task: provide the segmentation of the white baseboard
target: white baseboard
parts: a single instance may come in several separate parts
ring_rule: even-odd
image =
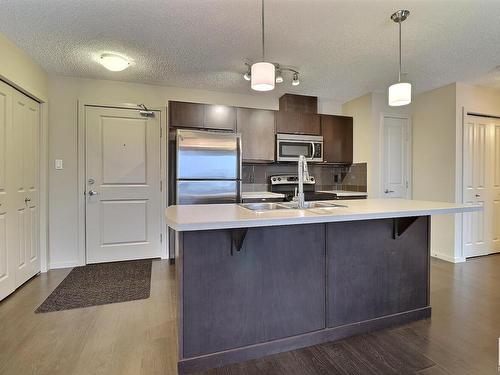
[[[445,254],[439,253],[435,252],[437,253],[432,253],[431,256],[439,259],[453,263],[461,263],[466,261],[466,258],[462,257],[455,257]]]
[[[79,262],[75,261],[72,262],[58,262],[50,263],[49,268],[50,269],[73,268],[74,267],[81,266],[81,264]]]

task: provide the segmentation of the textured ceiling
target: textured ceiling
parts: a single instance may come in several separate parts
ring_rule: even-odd
[[[260,59],[260,0],[0,0],[0,31],[39,62],[49,73],[94,78],[99,78],[245,93],[251,93],[248,82],[242,79],[243,61]],[[491,72],[500,62],[500,0],[461,0],[450,1],[432,0],[404,1],[266,0],[266,52],[269,60],[298,68],[301,73],[301,86],[291,87],[288,76],[275,93],[290,92],[317,95],[326,99],[345,101],[370,91],[382,91],[397,78],[397,26],[388,18],[392,12],[403,7],[411,10],[411,15],[403,26],[404,71],[418,93],[459,80],[475,80],[488,74],[495,79]],[[116,73],[108,72],[93,60],[94,56],[107,51],[119,52],[134,60],[134,65],[125,71]]]

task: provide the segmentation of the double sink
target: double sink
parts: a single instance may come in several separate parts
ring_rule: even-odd
[[[280,210],[299,209],[298,202],[288,202],[270,203],[261,202],[257,203],[243,203],[239,204],[241,207],[257,212]],[[305,206],[301,209],[322,209],[341,208],[345,208],[348,206],[327,202],[308,201],[310,202],[305,202]]]

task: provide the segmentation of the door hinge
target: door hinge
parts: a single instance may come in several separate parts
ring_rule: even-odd
[[[162,234],[160,234],[160,243],[162,243]]]
[[[160,181],[160,192],[162,192],[162,181]]]
[[[408,181],[406,181],[405,186],[406,184],[406,189],[408,189],[409,183],[408,185]]]
[[[160,138],[162,138],[163,130],[162,132],[162,127],[160,127]]]

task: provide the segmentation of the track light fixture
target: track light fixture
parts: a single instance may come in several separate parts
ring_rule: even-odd
[[[274,66],[275,79],[274,81],[279,84],[284,82],[284,76],[283,72],[292,72],[292,78],[291,83],[293,86],[297,86],[301,83],[299,78],[300,72],[295,69],[288,67],[284,67],[277,63],[268,63],[272,66]],[[246,72],[243,74],[243,78],[248,81],[250,81],[252,76],[252,72],[251,67],[256,64],[244,63],[247,68]],[[265,91],[264,89],[260,91]]]
[[[279,64],[266,61],[265,36],[265,13],[264,0],[261,0],[261,40],[262,56],[261,60],[254,63],[253,64],[245,63],[247,70],[243,75],[244,79],[251,82],[251,89],[258,91],[269,91],[274,89],[276,83],[282,83],[284,80],[282,73],[283,70],[285,70],[293,72],[293,76],[292,85],[296,86],[300,83],[298,77],[299,73],[295,70],[290,68],[282,68]]]

